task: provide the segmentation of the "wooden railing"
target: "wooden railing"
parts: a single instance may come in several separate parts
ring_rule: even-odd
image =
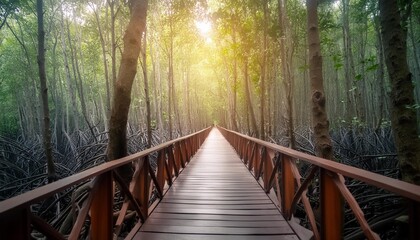
[[[221,132],[234,148],[245,164],[257,180],[259,180],[267,193],[274,192],[274,200],[277,200],[286,219],[290,220],[295,211],[297,204],[302,202],[315,239],[324,239],[331,240],[342,239],[343,218],[342,213],[343,206],[342,199],[346,201],[358,222],[364,234],[367,239],[381,239],[371,228],[365,218],[362,209],[346,186],[344,177],[352,178],[391,192],[407,199],[410,231],[409,235],[412,240],[420,240],[420,186],[415,185],[356,168],[303,153],[222,128],[218,127]],[[319,177],[320,187],[319,205],[321,212],[320,220],[317,220],[307,195],[308,187],[317,175]],[[302,178],[296,163],[297,159],[313,165],[306,177]]]
[[[7,200],[0,202],[0,239],[31,239],[31,234],[35,230],[41,233],[49,239],[78,239],[82,229],[86,224],[86,220],[89,215],[90,223],[90,239],[109,240],[114,236],[118,236],[123,222],[129,209],[134,210],[140,220],[136,224],[126,239],[131,239],[147,218],[150,212],[155,208],[159,201],[149,204],[153,192],[157,192],[157,197],[161,199],[173,181],[187,164],[209,134],[211,128],[207,128],[196,133],[180,138],[114,161],[109,162],[60,180]],[[45,221],[30,211],[31,206],[58,193],[76,186],[80,183],[90,180],[89,194],[79,210],[70,234],[65,236],[51,226]],[[128,186],[116,170],[125,164],[131,164],[135,169],[131,182]],[[114,220],[114,199],[115,187],[114,182],[118,187],[125,200],[118,212],[118,216]],[[149,156],[157,153],[157,167],[154,171],[149,162]]]

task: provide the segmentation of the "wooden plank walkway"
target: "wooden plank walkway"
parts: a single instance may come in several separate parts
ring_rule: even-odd
[[[278,210],[243,164],[233,149],[217,129],[213,129],[209,136],[189,164],[176,180],[163,199],[133,239],[142,240],[214,240],[249,240],[253,239],[264,240],[280,240],[299,239]]]

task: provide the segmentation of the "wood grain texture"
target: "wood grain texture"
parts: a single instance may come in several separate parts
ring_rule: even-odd
[[[214,129],[191,161],[176,180],[165,196],[133,239],[157,239],[162,240],[169,239],[173,240],[206,239],[233,239],[259,239],[263,240],[280,239],[299,239],[276,207],[250,173],[229,144],[223,137],[218,130]]]

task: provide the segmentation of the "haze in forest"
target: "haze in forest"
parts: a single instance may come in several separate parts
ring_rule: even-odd
[[[78,0],[58,1],[1,0],[0,9],[0,201],[108,161],[114,160],[216,124],[244,134],[318,156],[417,184],[420,180],[420,146],[418,130],[420,126],[420,1],[401,2],[392,10],[374,0],[323,0],[314,8],[308,7],[316,1],[288,0],[162,0],[138,1],[147,4],[147,10],[139,8],[136,1],[103,0],[83,1]],[[308,28],[308,17],[318,20],[316,27]],[[400,19],[395,27],[386,18]],[[402,39],[398,43],[392,42],[393,33]]]

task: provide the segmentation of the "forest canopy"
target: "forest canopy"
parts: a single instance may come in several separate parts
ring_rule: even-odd
[[[145,133],[149,124],[156,143],[195,131],[214,123],[251,135],[314,153],[309,133],[313,130],[311,125],[310,84],[306,19],[307,15],[305,2],[300,0],[225,0],[203,0],[195,1],[165,0],[161,1],[149,1],[145,34],[141,36],[142,48],[131,94],[131,101],[128,118],[128,129]],[[66,150],[71,149],[72,155],[77,157],[75,139],[93,143],[106,142],[112,101],[123,49],[123,37],[130,18],[130,1],[108,0],[72,1],[44,1],[45,61],[46,85],[48,92],[51,138],[56,159],[65,159]],[[320,38],[327,115],[333,136],[339,136],[342,129],[354,131],[356,137],[365,131],[377,134],[387,132],[391,128],[391,84],[386,65],[378,2],[369,0],[321,1],[318,6]],[[2,0],[0,7],[0,135],[8,141],[39,142],[43,131],[43,116],[38,65],[38,39],[36,6],[33,1],[22,0],[16,1]],[[405,106],[419,117],[420,81],[419,47],[420,37],[420,4],[416,1],[400,4],[401,23],[406,37],[407,60],[414,87],[414,103]],[[395,154],[395,147],[393,143],[385,150],[374,154]],[[360,155],[369,155],[367,148]]]
[[[265,13],[262,1],[150,1],[147,23],[146,69],[151,93],[152,122],[155,129],[168,130],[169,95],[173,95],[172,111],[174,128],[181,132],[197,129],[214,121],[228,126],[239,125],[245,132],[254,133],[260,130],[254,127],[264,125],[268,134],[279,133],[288,123],[286,95],[293,95],[293,121],[297,127],[309,126],[309,92],[306,31],[306,15],[305,4],[301,1],[288,1],[285,9],[287,29],[281,29],[279,21],[279,1],[266,1],[267,8]],[[47,77],[51,103],[52,127],[54,134],[68,133],[94,125],[106,130],[108,112],[122,48],[122,38],[129,15],[128,4],[114,0],[110,1],[45,1],[46,57]],[[377,128],[389,126],[389,98],[390,86],[383,57],[377,1],[325,1],[319,6],[321,44],[323,55],[328,114],[333,128],[346,127],[364,127]],[[33,3],[29,1],[2,1],[1,7],[0,56],[1,111],[0,130],[3,134],[31,138],[40,134],[41,108],[39,98],[36,63],[36,16]],[[407,19],[407,39],[409,66],[416,84],[419,80],[418,40],[419,36],[419,4],[414,1],[410,15]],[[145,105],[142,74],[138,74],[134,83],[133,102],[130,112],[130,123],[144,128]],[[169,58],[173,59],[173,86],[168,86]],[[287,62],[288,79],[283,79],[281,61]],[[410,107],[418,110],[419,89],[415,88],[416,104]],[[262,103],[265,117],[262,125],[259,109]],[[282,44],[286,47],[285,60],[280,57]],[[263,96],[261,90],[263,81],[265,86]],[[248,92],[243,89],[248,85]]]
[[[420,1],[351,0],[118,0],[0,0],[0,201],[108,161],[114,160],[205,128],[214,124],[261,139],[314,155],[420,185]],[[356,200],[364,203],[366,217],[373,223],[389,223],[404,214],[404,204],[398,196],[391,196],[360,182],[343,178]],[[70,202],[77,198],[82,204],[89,187],[87,183],[81,183],[73,189],[33,207],[39,216],[52,221],[62,234],[68,232],[72,216]],[[344,236],[356,236],[353,219],[337,194],[337,198],[329,197],[336,209],[343,209]],[[158,158],[164,159],[166,153],[162,151],[143,158],[144,184],[149,186],[147,171],[155,172]],[[129,183],[135,170],[130,163],[108,175],[110,183],[114,177],[120,183]],[[318,174],[306,163],[297,163],[300,172]],[[312,185],[332,183],[333,177],[324,174]],[[305,227],[309,225],[301,205],[295,211]],[[313,206],[320,193],[313,189],[307,193]],[[260,148],[261,156],[268,156],[264,148]],[[143,199],[146,213],[149,199]],[[122,197],[116,190],[115,199]],[[387,232],[399,232],[393,228]]]

